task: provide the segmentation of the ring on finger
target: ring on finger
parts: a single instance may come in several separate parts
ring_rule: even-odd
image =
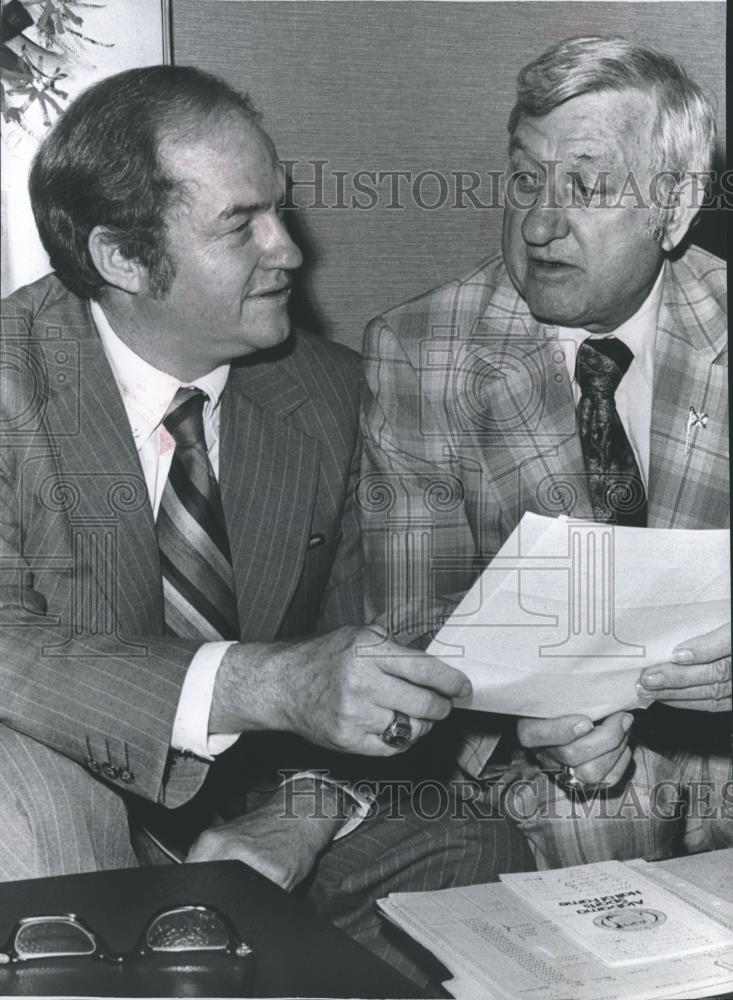
[[[561,767],[556,779],[557,784],[564,790],[571,793],[576,793],[582,791],[583,787],[583,783],[577,776],[573,767],[565,765]]]
[[[412,724],[410,718],[405,714],[395,710],[391,721],[382,733],[380,737],[385,744],[397,749],[404,749],[409,746],[412,740]]]

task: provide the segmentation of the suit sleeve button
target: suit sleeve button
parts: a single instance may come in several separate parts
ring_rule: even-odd
[[[94,773],[99,773],[100,769],[100,764],[91,756],[86,759],[86,765],[89,770]]]
[[[133,772],[127,768],[123,768],[119,773],[119,777],[122,782],[126,783],[130,783],[134,781],[135,777]]]
[[[114,765],[108,762],[104,762],[101,767],[102,774],[110,780],[116,780],[119,776],[119,769]]]

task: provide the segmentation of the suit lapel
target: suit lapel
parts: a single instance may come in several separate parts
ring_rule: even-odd
[[[304,433],[294,421],[286,419],[308,399],[307,392],[286,363],[257,361],[234,368],[222,401],[221,488],[234,565],[241,635],[244,641],[265,641],[275,638],[298,584],[306,550],[319,476],[319,450],[317,442]]]
[[[726,317],[703,286],[686,272],[668,263],[657,333],[651,431],[649,490],[649,525],[653,527],[693,528],[725,526],[728,517],[727,440],[728,426],[727,403],[727,367],[717,362],[726,342]],[[699,415],[706,414],[707,426],[698,425],[687,432],[691,406]]]
[[[155,524],[141,468],[124,407],[87,306],[66,292],[47,308],[33,332],[48,374],[49,396],[45,415],[60,483],[68,485],[63,503],[72,532],[85,538],[79,554],[108,609],[116,608],[118,621],[126,633],[161,633],[164,619],[161,578]],[[319,476],[319,444],[287,418],[309,398],[287,360],[263,359],[234,367],[222,400],[220,480],[234,563],[242,637],[252,640],[275,637],[301,575]],[[98,539],[114,551],[110,561],[95,548]],[[57,487],[51,503],[57,503],[62,492]]]
[[[487,477],[498,494],[504,516],[511,531],[526,510],[550,516],[570,514],[576,517],[591,517],[591,510],[582,452],[577,432],[574,400],[565,362],[564,346],[557,338],[557,330],[537,324],[515,291],[502,284],[498,288],[471,337],[472,369],[486,381],[486,406],[473,438]],[[481,398],[481,392],[474,392],[474,398]]]
[[[130,634],[160,633],[163,621],[162,591],[154,522],[146,487],[124,407],[87,306],[68,294],[44,314],[43,328],[34,330],[44,351],[49,380],[46,420],[53,443],[59,481],[67,489],[56,490],[57,497],[63,497],[75,544],[76,557],[86,565],[85,578],[97,580],[96,595],[85,615],[111,614],[121,629]],[[55,330],[60,331],[65,344],[58,340],[61,349],[46,350]],[[100,599],[108,605],[106,612],[99,604]],[[69,366],[68,356],[77,362]]]

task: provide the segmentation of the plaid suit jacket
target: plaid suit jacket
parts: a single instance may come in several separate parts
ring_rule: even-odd
[[[525,512],[592,518],[570,379],[557,329],[538,324],[513,286],[500,257],[494,257],[469,274],[387,312],[367,325],[364,350],[368,393],[362,416],[365,454],[357,497],[367,561],[369,612],[405,643],[435,630],[502,545]],[[648,526],[671,528],[718,528],[729,523],[725,264],[693,246],[676,260],[666,260],[655,350],[648,499]],[[479,774],[496,742],[496,720],[488,716],[466,743],[460,762],[471,772]],[[686,431],[690,407],[708,415],[707,427],[696,426],[686,448]]]
[[[162,584],[153,514],[127,417],[88,308],[51,274],[2,302],[2,417],[0,429],[0,722],[91,768],[95,760],[114,787],[172,807],[189,800],[206,776],[207,764],[169,752],[171,730],[186,669],[201,642],[164,635]],[[360,378],[357,355],[338,345],[297,333],[284,351],[255,354],[233,368],[221,402],[220,485],[233,558],[242,641],[265,642],[363,621],[362,557],[351,500],[358,463],[357,437]]]

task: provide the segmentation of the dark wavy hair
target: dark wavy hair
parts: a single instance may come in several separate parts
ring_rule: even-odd
[[[73,292],[83,298],[97,298],[106,284],[94,265],[88,249],[89,234],[96,226],[107,227],[124,255],[148,267],[152,294],[165,295],[175,271],[167,250],[165,216],[169,207],[184,194],[182,185],[164,171],[158,154],[161,138],[192,126],[208,117],[236,110],[259,124],[260,116],[247,94],[239,93],[219,78],[190,66],[160,66],[132,69],[104,79],[83,92],[67,109],[37,151],[30,174],[29,187],[33,211],[41,240],[60,279]]]

